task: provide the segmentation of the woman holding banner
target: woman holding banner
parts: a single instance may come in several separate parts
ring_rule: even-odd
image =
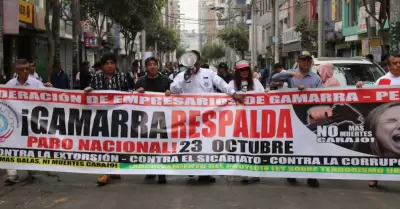
[[[235,67],[235,72],[233,80],[230,81],[229,84],[235,91],[244,93],[249,91],[256,92],[263,92],[265,91],[263,86],[259,80],[258,78],[254,78],[253,75],[254,75],[251,71],[250,64],[245,60],[240,60],[242,61],[238,61]],[[243,182],[241,183],[247,183],[249,182],[249,178],[247,176],[243,176],[241,181]],[[260,177],[255,177],[251,178],[251,180],[256,182],[260,181]]]

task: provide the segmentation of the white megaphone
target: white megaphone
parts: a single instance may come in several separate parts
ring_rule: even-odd
[[[181,64],[189,69],[194,67],[195,63],[198,61],[198,57],[197,57],[196,53],[189,51],[184,53],[183,53],[179,59],[180,64]]]
[[[195,64],[197,63],[198,59],[198,58],[197,54],[191,51],[189,51],[184,53],[183,53],[179,59],[180,64],[181,64],[187,68],[186,72],[185,70],[184,78],[185,80],[189,80],[191,76],[194,72]]]

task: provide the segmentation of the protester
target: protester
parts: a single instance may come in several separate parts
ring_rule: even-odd
[[[180,64],[178,66],[174,71],[169,77],[172,81],[180,72],[182,72],[186,71],[186,69],[187,69],[184,65]]]
[[[227,64],[223,62],[220,62],[217,67],[218,70],[217,71],[218,76],[219,76],[227,83],[228,83],[233,79],[233,75],[229,72],[229,69]]]
[[[229,82],[229,85],[237,91],[245,92],[249,91],[264,92],[265,90],[264,88],[260,82],[257,78],[253,78],[253,73],[252,75],[250,65],[247,61],[243,60],[237,63],[235,67],[235,75],[233,80]]]
[[[170,89],[171,80],[167,77],[161,74],[158,69],[159,68],[157,59],[153,57],[150,57],[145,60],[145,66],[147,70],[146,72],[147,74],[139,79],[136,84],[135,86],[135,90],[140,93],[149,92],[154,92],[165,93],[166,96],[169,96],[171,94]],[[158,175],[158,181],[156,181],[160,184],[164,184],[167,182],[166,177],[165,175]],[[146,175],[146,179],[150,180],[151,179],[155,179],[157,175]]]
[[[319,65],[317,71],[320,76],[325,87],[338,87],[340,86],[340,82],[335,78],[333,76],[333,65],[329,63],[325,63],[327,64],[323,64]]]
[[[29,62],[25,59],[17,59],[14,66],[17,77],[14,78],[7,82],[5,85],[9,87],[20,87],[41,88],[45,88],[45,86],[51,87],[51,83],[46,83],[44,84],[40,81],[32,76],[31,75],[31,67]],[[7,178],[5,182],[5,186],[10,186],[15,184],[19,182],[19,178],[17,170],[14,170],[10,169],[8,170],[7,171]],[[33,171],[28,171],[28,178],[26,179],[36,179],[33,175]]]
[[[29,75],[31,78],[36,79],[40,81],[42,81],[42,79],[36,72],[36,64],[34,62],[30,62],[32,63],[29,63]],[[18,76],[16,72],[14,72],[13,78],[16,78]]]
[[[374,56],[372,54],[368,54],[368,56],[367,54],[365,58],[369,61],[373,63],[374,61]]]
[[[264,88],[266,88],[268,83],[268,79],[270,76],[269,77],[270,72],[269,74],[269,70],[265,65],[264,63],[260,71],[261,78],[260,79],[260,81]]]
[[[66,72],[63,71],[61,64],[58,64],[56,70],[52,72],[51,77],[51,82],[54,88],[63,89],[71,89],[70,81],[69,77]]]
[[[129,87],[129,89],[134,89],[135,85],[139,78],[145,75],[145,73],[140,70],[139,67],[139,62],[140,61],[136,60],[132,63],[132,66],[129,72],[127,72],[127,76]]]
[[[254,78],[259,80],[260,82],[261,80],[261,76],[260,69],[256,66],[255,65],[253,72],[253,76]]]
[[[165,65],[165,67],[163,71],[163,75],[167,76],[168,77],[172,74],[174,70],[173,67],[172,63],[170,62],[166,62]]]
[[[87,61],[85,61],[81,63],[80,72],[79,71],[76,77],[76,84],[77,82],[76,88],[80,89],[82,90],[90,85],[91,78],[92,76],[90,72],[90,63]]]
[[[101,59],[102,69],[104,70],[96,72],[95,76],[91,80],[90,85],[84,89],[84,92],[90,92],[94,90],[109,90],[124,91],[128,91],[128,80],[126,74],[121,72],[117,71],[117,60],[114,54],[110,53],[111,54],[105,54]],[[101,176],[97,180],[97,185],[102,186],[107,185],[110,179],[121,179],[121,175],[110,175],[106,174]]]
[[[237,63],[235,67],[235,75],[232,81],[229,82],[229,85],[233,88],[238,92],[245,92],[249,91],[258,92],[264,92],[264,88],[260,82],[257,78],[253,78],[253,74],[251,73],[251,69],[250,64],[245,60],[244,60],[237,62]],[[246,176],[242,176],[242,183],[248,183],[250,179]],[[259,177],[252,177],[251,180],[256,182],[261,180],[260,179]]]
[[[273,76],[276,74],[283,72],[284,70],[283,66],[279,63],[275,63],[277,64],[274,64],[272,73],[267,82],[268,85],[269,83],[269,90],[276,90],[280,88],[284,87],[284,82],[273,82],[271,81]]]
[[[288,70],[283,72],[277,73],[271,77],[271,82],[287,82],[289,88],[298,88],[301,90],[305,88],[323,88],[324,86],[320,77],[316,74],[311,71],[312,61],[312,57],[310,53],[306,51],[303,51],[298,58],[297,63],[299,67],[296,69]],[[315,179],[308,179],[307,182],[310,187],[319,187],[319,182]],[[294,178],[287,178],[288,182],[292,184],[296,183],[298,181]],[[304,116],[307,121],[308,115]]]
[[[388,68],[389,72],[388,72],[383,76],[378,79],[375,84],[376,85],[400,85],[400,55],[393,55],[389,57],[388,66]],[[367,184],[371,187],[377,187],[378,185],[378,181],[374,180]],[[359,88],[363,88],[364,82],[360,81],[355,85]]]
[[[200,52],[193,50],[192,52],[197,55],[197,61],[192,69],[189,69],[184,72],[179,73],[175,78],[173,82],[170,87],[172,94],[191,93],[214,93],[214,85],[223,92],[230,95],[239,102],[243,103],[244,99],[244,95],[239,94],[231,87],[220,77],[210,69],[200,68]],[[213,177],[209,176],[200,176],[198,181],[205,182],[214,182],[217,180]]]

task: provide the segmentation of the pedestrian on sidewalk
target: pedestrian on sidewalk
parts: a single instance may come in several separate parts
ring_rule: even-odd
[[[140,78],[137,82],[135,86],[135,90],[140,93],[149,92],[154,92],[165,93],[166,96],[169,96],[171,94],[170,89],[171,80],[167,77],[163,75],[159,72],[158,60],[154,57],[150,57],[145,60],[146,75]],[[160,184],[164,184],[167,182],[166,177],[166,175],[158,175],[158,183]],[[155,179],[157,175],[146,175],[146,179],[148,180]]]
[[[276,82],[280,83],[287,82],[289,88],[298,88],[299,90],[303,90],[306,88],[324,88],[324,86],[321,77],[311,71],[312,61],[312,57],[309,51],[303,51],[298,58],[297,63],[299,68],[289,70],[274,74],[271,78],[271,82]],[[310,111],[303,111],[307,113],[303,117],[299,117],[301,121],[306,122],[304,123],[310,122],[310,117],[315,119],[320,119],[318,114],[316,114],[312,117]],[[308,179],[307,184],[311,187],[319,187],[319,183],[317,179]],[[287,181],[291,184],[297,183],[296,178],[288,178]],[[325,113],[319,109],[314,108],[314,112],[319,112]],[[325,106],[321,108],[326,108]]]
[[[63,71],[61,64],[58,64],[55,71],[52,72],[51,77],[51,82],[54,88],[63,89],[71,89],[70,80],[70,79],[66,72]]]
[[[113,53],[103,55],[101,59],[102,70],[96,72],[95,76],[91,79],[90,86],[85,88],[83,92],[90,92],[94,90],[107,90],[124,91],[128,91],[128,80],[125,73],[117,71],[117,59]],[[96,179],[99,186],[103,186],[108,184],[110,179],[121,179],[121,175],[105,174]]]
[[[30,76],[31,72],[31,67],[29,62],[25,59],[19,59],[15,61],[14,67],[15,71],[17,75],[17,76],[6,83],[5,85],[11,87],[21,87],[40,88],[44,88],[47,86],[51,87],[51,83],[46,83],[44,84],[40,81],[37,79]],[[10,186],[15,184],[18,183],[19,178],[17,170],[9,169],[7,171],[7,178],[5,182],[5,186]],[[35,179],[33,171],[28,171],[28,175],[27,179],[31,179],[29,180]]]

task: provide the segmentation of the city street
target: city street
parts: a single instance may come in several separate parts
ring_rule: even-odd
[[[382,187],[375,189],[368,188],[366,181],[351,181],[325,180],[321,181],[321,188],[317,189],[308,188],[303,180],[298,186],[288,186],[284,179],[263,179],[259,184],[241,185],[237,179],[227,178],[218,178],[215,185],[199,185],[185,177],[169,176],[167,185],[159,185],[152,182],[145,182],[142,176],[123,176],[122,180],[116,181],[105,187],[100,188],[95,185],[96,175],[57,173],[60,181],[43,173],[38,175],[39,179],[35,182],[29,182],[23,181],[19,184],[11,187],[0,186],[0,209],[17,209],[22,208],[37,209],[41,208],[74,209],[123,209],[127,208],[152,209],[224,209],[232,208],[239,209],[350,209],[358,208],[367,209],[397,209],[400,191],[400,182],[382,182]],[[0,177],[2,183],[5,177]]]

